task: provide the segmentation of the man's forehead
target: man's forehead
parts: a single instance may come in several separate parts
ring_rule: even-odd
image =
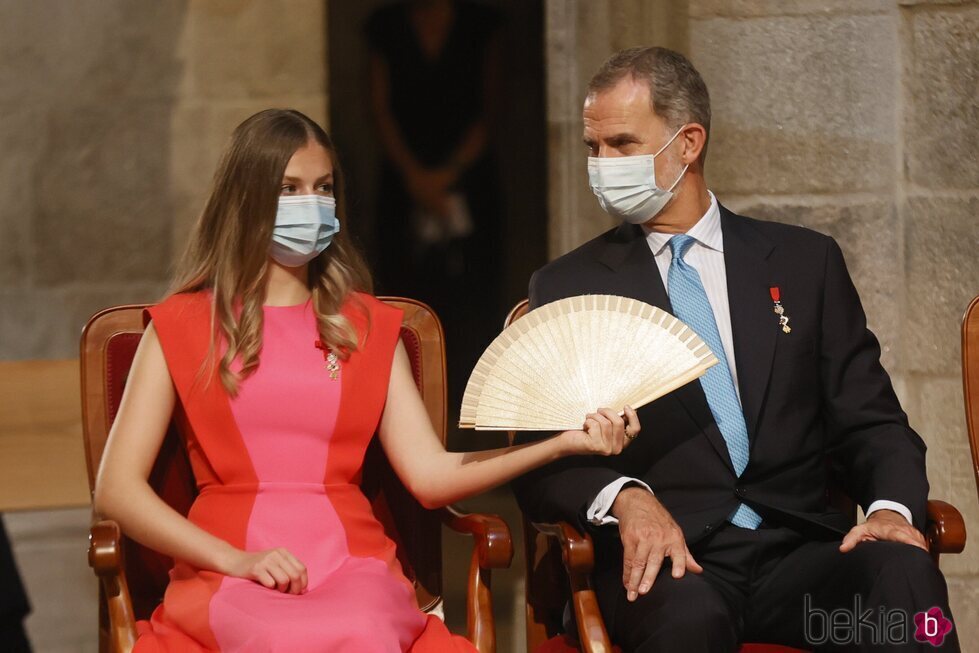
[[[634,110],[644,107],[651,107],[649,85],[636,79],[630,75],[626,75],[612,86],[589,93],[585,99],[584,109],[586,113]]]

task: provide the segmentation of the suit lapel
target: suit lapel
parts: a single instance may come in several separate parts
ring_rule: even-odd
[[[758,419],[768,388],[779,326],[768,289],[774,284],[768,258],[774,248],[773,243],[752,227],[748,221],[720,206],[721,214],[726,276],[736,364],[741,401],[751,445],[755,443]]]
[[[601,262],[615,272],[609,293],[634,298],[674,314],[667,292],[653,254],[646,240],[641,226],[622,223],[598,258]],[[734,471],[727,446],[714,420],[701,385],[698,381],[684,386],[671,393],[664,400],[674,399],[681,405],[704,433],[724,462]]]

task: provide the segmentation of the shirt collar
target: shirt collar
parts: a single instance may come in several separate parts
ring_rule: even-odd
[[[717,251],[723,253],[723,240],[718,202],[712,192],[708,191],[710,201],[710,205],[707,211],[700,219],[687,233],[701,245]],[[654,255],[658,256],[667,245],[669,241],[675,234],[648,230],[644,225],[643,229],[646,233],[646,239]]]

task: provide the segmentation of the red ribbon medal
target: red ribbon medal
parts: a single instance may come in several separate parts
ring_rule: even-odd
[[[783,332],[787,334],[791,332],[791,327],[788,326],[789,318],[785,313],[784,307],[782,305],[780,299],[780,290],[778,286],[770,287],[770,295],[774,304],[773,310],[779,317],[779,324],[781,325]]]

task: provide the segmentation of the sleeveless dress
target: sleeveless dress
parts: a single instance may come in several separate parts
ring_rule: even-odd
[[[213,370],[200,374],[210,341],[210,294],[178,294],[149,309],[178,397],[174,418],[179,419],[199,492],[187,516],[190,522],[248,552],[284,546],[308,567],[308,585],[304,594],[292,595],[176,561],[164,598],[149,620],[139,622],[135,652],[350,653],[470,653],[476,650],[467,640],[450,634],[441,620],[419,611],[411,584],[404,576],[395,555],[395,544],[386,536],[359,484],[364,453],[379,423],[400,328],[402,313],[365,294],[353,294],[342,310],[360,334],[360,346],[341,366],[334,380],[319,348],[315,316],[310,304],[264,308],[263,346],[257,371],[240,383],[238,395],[231,399]]]

